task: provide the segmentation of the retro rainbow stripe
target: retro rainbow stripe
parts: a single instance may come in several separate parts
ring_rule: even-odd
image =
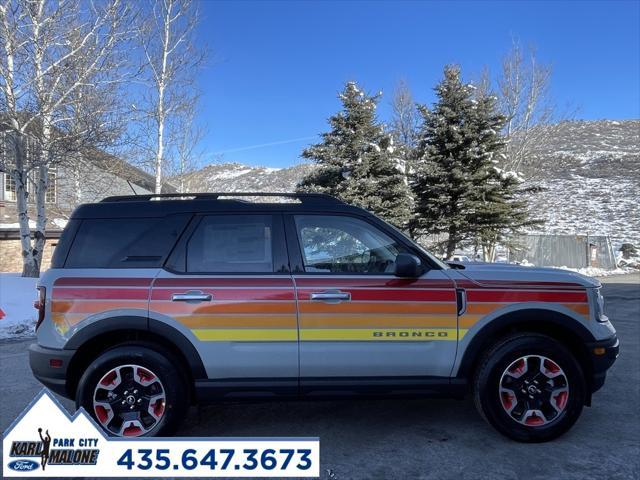
[[[262,342],[267,341],[452,341],[461,339],[483,317],[513,303],[540,302],[559,304],[589,319],[589,306],[585,287],[575,284],[485,282],[481,285],[470,281],[458,282],[458,286],[467,289],[467,309],[458,319],[454,283],[446,280],[409,280],[385,277],[359,278],[300,277],[169,278],[61,278],[54,283],[51,303],[52,319],[58,331],[63,334],[90,315],[124,309],[138,309],[168,316],[189,328],[200,341]],[[351,301],[333,304],[311,301],[310,293],[337,289],[351,294]],[[185,292],[196,290],[213,295],[212,302],[200,303],[172,302],[171,295]]]

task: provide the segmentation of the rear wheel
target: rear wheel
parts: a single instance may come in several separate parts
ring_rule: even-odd
[[[584,404],[586,385],[580,365],[570,351],[559,342],[545,335],[522,333],[504,338],[486,352],[474,378],[474,395],[476,406],[483,417],[500,432],[513,439],[525,442],[540,442],[554,439],[569,430],[580,415]]]
[[[77,389],[76,406],[84,408],[110,436],[159,436],[172,434],[178,426],[186,413],[189,403],[187,383],[177,367],[180,363],[176,361],[170,353],[151,345],[131,345],[116,346],[105,352],[93,361],[82,376]]]

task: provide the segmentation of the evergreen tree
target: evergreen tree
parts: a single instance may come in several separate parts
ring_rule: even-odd
[[[416,230],[435,235],[446,234],[447,240],[443,246],[447,258],[453,254],[457,245],[468,238],[471,227],[467,213],[469,208],[466,202],[470,193],[474,187],[468,170],[477,160],[472,148],[474,137],[473,126],[469,124],[473,108],[473,91],[469,86],[462,84],[458,67],[446,66],[444,72],[444,78],[435,88],[438,100],[432,111],[425,106],[419,106],[422,122],[415,154],[416,161],[412,184],[414,192],[416,217],[414,221]]]
[[[475,241],[482,245],[486,254],[491,254],[497,241],[531,223],[525,203],[519,199],[519,180],[517,175],[500,170],[497,166],[499,156],[506,143],[500,132],[506,119],[497,111],[495,98],[487,94],[476,95],[475,87],[462,83],[458,66],[446,66],[444,72],[444,78],[435,88],[438,99],[433,109],[420,108],[423,121],[416,150],[416,171],[412,179],[416,205],[414,228],[430,234],[444,234],[446,239],[442,246],[447,259],[453,254],[458,246]]]
[[[471,197],[471,211],[475,240],[482,248],[484,261],[494,261],[496,243],[505,241],[525,227],[541,224],[539,220],[531,218],[528,206],[524,194],[538,189],[534,188],[523,188],[522,179],[517,172],[503,170],[498,166],[501,162],[507,142],[505,137],[500,133],[505,125],[506,117],[498,112],[497,97],[486,91],[476,97],[474,121],[477,137],[478,152],[483,161],[481,167],[475,174],[474,184],[476,188]]]
[[[410,216],[411,208],[410,190],[394,156],[394,147],[392,138],[377,121],[376,110],[379,95],[369,96],[360,90],[355,82],[348,82],[339,97],[344,108],[328,119],[332,130],[322,135],[323,141],[304,150],[301,157],[313,160],[319,164],[319,168],[303,179],[298,188],[303,191],[311,191],[327,193],[368,210],[399,227],[406,226]]]

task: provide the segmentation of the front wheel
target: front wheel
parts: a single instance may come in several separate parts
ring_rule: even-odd
[[[541,442],[554,439],[568,431],[580,416],[584,404],[586,387],[583,373],[579,364],[571,352],[559,342],[547,336],[529,333],[511,335],[500,341],[485,354],[474,378],[474,399],[479,412],[490,424],[503,434],[515,440],[525,442]]]
[[[187,410],[189,403],[188,394],[189,390],[183,376],[177,367],[179,363],[168,352],[150,345],[119,345],[107,351],[93,361],[80,379],[76,396],[76,406],[84,408],[110,436],[159,436],[172,434],[179,425]]]

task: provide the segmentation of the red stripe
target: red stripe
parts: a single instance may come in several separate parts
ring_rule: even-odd
[[[191,287],[184,287],[172,289],[153,289],[151,297],[152,301],[165,300],[171,300],[174,293],[185,293],[190,290],[196,290],[212,295],[214,301],[217,300],[287,300],[294,301],[295,298],[293,289],[273,289],[210,289],[199,287]]]
[[[53,298],[57,300],[68,299],[122,299],[147,300],[149,293],[149,289],[127,289],[105,288],[98,289],[90,288],[75,289],[69,288],[53,288]]]
[[[292,287],[293,283],[290,277],[276,278],[246,278],[222,277],[212,278],[209,277],[205,278],[157,278],[153,287],[178,287],[182,288],[201,287],[244,287],[248,288],[255,287]]]
[[[490,290],[467,290],[467,298],[469,302],[493,302],[497,303],[504,302],[545,302],[576,303],[587,302],[587,296],[586,292],[575,292],[571,291],[557,292],[514,291]]]
[[[412,301],[435,302],[455,302],[455,291],[451,290],[413,290],[371,289],[367,290],[349,289],[343,289],[340,291],[351,292],[351,299],[355,301]],[[298,294],[299,300],[310,300],[310,294],[320,290],[315,289],[299,289]]]
[[[301,288],[308,287],[331,288],[331,287],[374,288],[405,288],[409,289],[414,288],[454,288],[454,283],[450,280],[445,280],[441,279],[435,280],[413,279],[401,279],[393,277],[385,278],[343,278],[329,277],[325,278],[319,277],[307,277],[297,276],[295,278],[297,286]]]
[[[65,278],[59,278],[54,282],[54,286],[150,286],[153,279],[149,278],[108,278],[104,277],[100,278],[84,277],[67,277]]]
[[[528,288],[551,288],[549,287],[568,289],[585,289],[583,285],[577,283],[557,282],[541,282],[519,281],[485,280],[479,280],[475,281],[467,280],[456,280],[456,284],[458,288],[501,288],[515,288],[519,289]]]

